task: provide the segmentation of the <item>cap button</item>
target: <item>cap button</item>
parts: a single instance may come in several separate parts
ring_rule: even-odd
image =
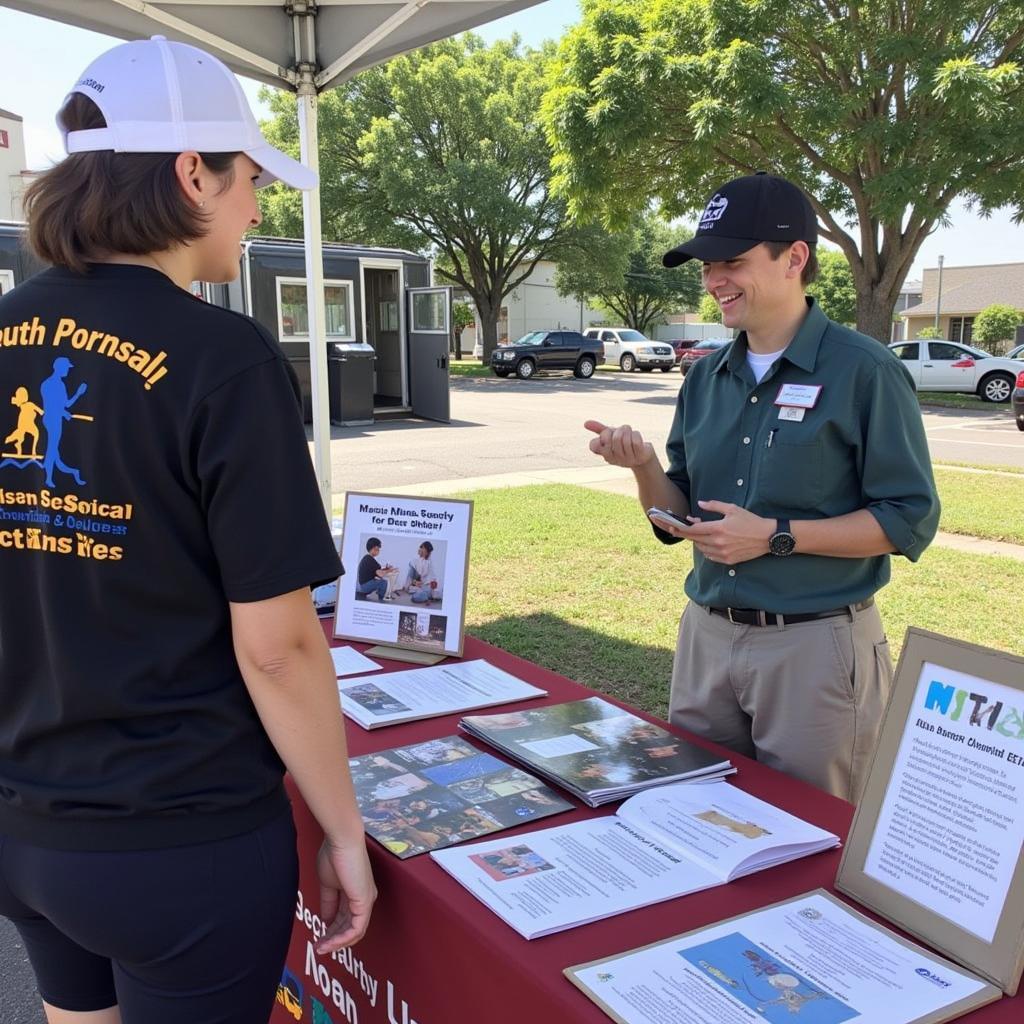
[[[154,35],[150,37],[151,41],[167,41],[167,37],[164,35]]]
[[[759,170],[755,172],[756,177],[757,176],[762,176],[767,175],[767,171],[763,170]]]

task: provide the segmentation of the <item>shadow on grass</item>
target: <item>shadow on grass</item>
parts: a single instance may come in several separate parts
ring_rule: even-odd
[[[475,637],[565,676],[579,683],[638,707],[661,718],[667,717],[673,651],[666,648],[610,636],[597,630],[576,625],[549,613],[535,613],[523,616],[509,616],[467,626],[468,631]]]

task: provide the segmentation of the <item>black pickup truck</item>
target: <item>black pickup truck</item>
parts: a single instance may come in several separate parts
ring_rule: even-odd
[[[604,361],[604,347],[601,341],[586,337],[578,331],[532,331],[511,344],[497,347],[492,353],[490,363],[493,372],[500,377],[507,377],[514,373],[519,379],[527,380],[539,372],[553,370],[571,370],[577,378],[588,379],[592,376],[597,366]]]

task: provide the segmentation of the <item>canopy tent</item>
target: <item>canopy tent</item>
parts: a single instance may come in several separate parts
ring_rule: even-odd
[[[316,96],[367,68],[399,54],[531,6],[541,0],[410,0],[401,3],[372,0],[183,0],[156,3],[147,0],[0,0],[0,5],[124,39],[159,35],[196,45],[218,56],[237,73],[297,93],[301,160],[313,169],[319,171]],[[307,288],[315,470],[328,516],[331,498],[330,436],[320,200],[318,191],[303,193],[304,236]]]

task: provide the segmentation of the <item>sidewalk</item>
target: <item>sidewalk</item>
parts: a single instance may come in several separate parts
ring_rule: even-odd
[[[458,492],[548,484],[569,484],[634,497],[636,492],[632,472],[605,464],[591,468],[579,469],[555,469],[501,474],[455,479],[418,484],[408,487],[378,488],[379,493],[415,493],[426,497],[447,495]],[[995,541],[940,531],[933,541],[935,545],[983,555],[999,555],[1024,561],[1024,545]],[[956,470],[962,467],[942,467]]]

